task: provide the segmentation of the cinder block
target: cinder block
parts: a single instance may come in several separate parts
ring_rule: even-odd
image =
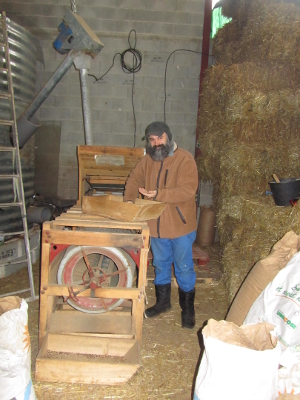
[[[134,103],[137,104],[138,102],[142,102],[145,98],[147,98],[151,101],[155,102],[158,99],[162,100],[163,98],[162,93],[164,92],[162,91],[159,92],[161,95],[159,98],[157,95],[158,93],[157,89],[151,88],[147,88],[147,90],[146,90],[143,88],[135,88],[134,91]],[[128,89],[128,98],[130,98],[131,92],[129,88]]]
[[[64,120],[68,120],[70,117],[70,109],[64,108],[47,108],[42,106],[40,110],[40,117],[41,119],[57,121]]]
[[[201,52],[198,53],[200,54],[197,54],[193,52],[188,48],[184,50],[186,51],[179,51],[175,53],[174,52],[173,60],[173,64],[175,65],[191,67],[198,67],[199,70],[200,68],[201,56]]]
[[[157,0],[153,0],[149,2],[148,3],[147,7],[152,10],[167,11],[176,11],[176,7],[177,1],[175,0],[163,0],[165,1]]]
[[[65,7],[59,6],[57,4],[53,5],[48,0],[48,4],[44,3],[22,4],[22,11],[24,15],[37,16],[54,16],[59,17],[62,19],[65,13]]]
[[[174,102],[172,101],[179,102],[183,102],[185,101],[187,96],[186,97],[186,92],[185,90],[173,89],[167,89],[167,102]]]
[[[83,120],[83,112],[81,107],[79,108],[74,108],[70,109],[70,120],[75,121],[77,121],[77,125],[79,120],[80,121],[82,122]],[[95,114],[93,115],[94,112],[98,113],[98,111],[92,110],[92,118],[93,120],[97,120],[98,114]],[[68,127],[68,121],[63,121],[63,125],[65,122]]]
[[[185,125],[194,126],[196,126],[197,122],[197,114],[184,114],[184,121]]]
[[[71,155],[75,157],[77,153],[77,146],[80,144],[84,144],[84,143],[83,139],[80,143],[61,143],[60,153],[60,157],[62,157],[65,155]]]
[[[100,98],[96,100],[92,100],[94,101],[90,102],[90,106],[91,110],[109,110],[113,109],[113,99],[109,98]]]
[[[76,156],[72,155],[63,155],[63,157],[60,157],[59,166],[59,168],[67,168],[71,169],[74,168],[78,168],[78,162]]]
[[[176,11],[179,12],[187,12],[191,14],[199,14],[203,13],[204,7],[204,0],[195,1],[193,0],[177,0],[176,7]]]
[[[198,79],[194,78],[196,79],[189,78],[191,79],[185,78],[174,78],[172,81],[172,87],[175,89],[194,89],[197,87],[199,87],[199,83]]]
[[[60,81],[56,87],[54,88],[53,92],[52,92],[54,96],[61,96],[59,95],[65,96],[81,96],[81,92],[80,85],[70,85],[61,81]]]
[[[62,130],[63,134],[66,132],[79,133],[83,132],[83,122],[79,121],[76,121],[70,120],[62,124]]]
[[[183,129],[179,126],[183,126],[185,123],[185,114],[179,112],[175,114],[172,114],[172,124],[178,125],[177,126],[177,130],[180,131],[180,129]]]
[[[153,79],[153,77],[144,77],[143,79],[143,83],[146,90],[148,88],[160,88],[164,87],[164,78],[162,77],[160,77]]]
[[[66,189],[64,189],[63,185],[59,185],[58,192],[58,194],[57,194],[60,199],[71,200],[77,200],[78,198],[78,182],[76,183],[74,183],[74,187],[73,188],[68,190]]]
[[[194,25],[188,24],[190,25],[178,25],[175,27],[175,31],[174,34],[180,36],[184,36],[198,38],[202,38],[203,27],[202,24],[198,26],[199,25]]]
[[[55,106],[59,108],[71,108],[69,109],[77,108],[81,108],[82,103],[81,98],[82,97],[68,96],[55,96]]]
[[[123,134],[127,133],[129,134],[134,133],[135,127],[134,123],[132,122],[129,123],[127,122],[125,127],[125,124],[121,122],[116,122],[112,123],[112,132],[115,134]]]
[[[149,22],[135,21],[134,24],[136,30],[141,33],[152,34],[160,36],[172,36],[172,39],[175,34],[176,30],[176,24],[174,23],[153,22]]]
[[[184,102],[180,101],[172,101],[170,102],[171,106],[171,111],[172,113],[179,112],[189,113],[192,114],[197,112],[198,107],[197,103],[187,101],[186,99]]]
[[[84,130],[82,129],[83,130],[78,132],[70,131],[62,132],[61,143],[62,146],[69,143],[84,143]]]
[[[201,66],[201,55],[199,55],[198,59],[195,63],[194,65],[190,66],[187,67],[188,73],[188,78],[197,79],[199,79]]]
[[[158,100],[155,102],[146,98],[142,101],[142,108],[143,110],[153,112],[157,112],[163,109],[164,103],[163,101]]]
[[[197,13],[191,13],[191,19],[190,23],[193,25],[202,25],[203,27],[204,19],[204,5],[202,11],[203,12]]]
[[[142,9],[146,10],[148,7],[149,0],[121,0],[116,3],[116,6],[121,8],[136,9]]]
[[[132,101],[129,100],[131,99],[114,99],[113,102],[113,109],[119,112],[120,111],[131,111],[132,109]],[[142,110],[142,104],[140,101],[136,101],[136,99],[134,96],[134,109],[137,110],[135,111]]]
[[[86,22],[90,19],[95,19],[113,20],[117,20],[117,9],[113,7],[105,7],[101,5],[101,6],[96,7],[90,6],[90,7],[78,5],[77,10],[78,15],[80,15]]]
[[[110,7],[115,6],[116,0],[101,0],[101,6],[106,7]],[[85,0],[84,3],[86,7],[99,6],[99,0]],[[58,3],[59,4],[63,3],[65,5],[69,5],[69,4],[68,0],[56,0]]]
[[[109,122],[126,121],[126,111],[117,111],[111,110],[103,111],[105,110],[100,110],[99,113],[99,120],[101,120],[105,122]]]
[[[92,19],[87,17],[86,22],[88,25],[94,32],[98,37],[97,32],[114,32],[118,31],[117,28],[119,21],[113,20],[102,20],[94,18]],[[101,39],[100,35],[99,38]]]
[[[137,121],[141,124],[141,131],[144,135],[145,129],[151,122],[157,120],[156,115],[156,113],[152,111],[153,112],[143,111],[138,111],[135,113]],[[127,113],[127,121],[131,121],[132,119],[132,113]]]
[[[173,63],[168,63],[167,69],[167,73],[170,78],[171,75],[172,79],[174,78],[186,78],[188,75],[188,71],[186,66],[183,66],[175,63],[175,60],[173,65]]]
[[[49,96],[45,99],[43,103],[43,107],[55,107],[55,96],[51,96],[51,95]]]
[[[97,124],[94,124],[93,135],[94,139],[95,138],[99,135],[101,135],[104,133],[114,132],[113,131],[113,127],[112,129],[113,123],[111,122],[107,122],[100,119]]]
[[[104,145],[111,146],[115,146],[117,142],[119,147],[131,147],[133,144],[133,137],[130,137],[130,135],[120,134],[103,134],[99,139],[98,144],[96,145],[102,146],[106,146]]]
[[[189,90],[187,91],[186,92],[185,97],[187,101],[197,104],[198,107],[199,95],[199,90]]]

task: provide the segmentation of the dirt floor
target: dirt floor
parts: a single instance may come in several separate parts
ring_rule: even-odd
[[[63,399],[81,400],[88,399],[137,399],[141,400],[154,399],[192,400],[194,381],[196,377],[201,349],[201,329],[207,320],[211,318],[218,320],[224,319],[228,307],[227,296],[222,277],[219,260],[220,254],[218,246],[207,249],[211,259],[206,266],[195,266],[197,276],[195,306],[196,316],[196,325],[194,329],[181,329],[181,312],[178,302],[178,290],[174,281],[172,285],[172,308],[169,312],[152,319],[144,319],[141,353],[142,365],[134,376],[124,384],[111,386],[39,382],[34,379],[35,361],[38,351],[38,324],[39,304],[38,300],[28,303],[28,321],[32,347],[32,378],[37,400],[50,399],[56,400]],[[11,292],[26,287],[27,275],[27,267],[12,276],[0,280],[0,294]],[[153,283],[150,278],[146,289],[147,301],[146,307],[153,305],[155,301],[155,291]],[[37,294],[39,291],[39,261],[34,266],[34,278]]]

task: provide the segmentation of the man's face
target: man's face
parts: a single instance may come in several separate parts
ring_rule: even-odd
[[[151,147],[158,146],[166,145],[168,137],[166,133],[164,132],[161,136],[151,135],[149,135],[148,140],[151,145]]]
[[[154,161],[161,161],[167,157],[169,153],[171,141],[169,139],[166,133],[164,132],[161,136],[153,135],[149,135],[147,139],[146,150],[146,151]]]

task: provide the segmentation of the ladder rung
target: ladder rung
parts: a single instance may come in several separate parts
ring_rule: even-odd
[[[30,291],[30,288],[26,289],[25,289],[12,292],[2,295],[0,295],[0,298],[3,297],[15,295],[20,293],[24,293]],[[26,260],[22,261],[24,262],[25,261],[26,263]]]
[[[0,118],[0,125],[11,125],[9,126],[13,125],[13,121],[11,120],[1,120]]]
[[[6,68],[2,68],[1,66],[0,71],[3,72],[8,72],[8,69]]]
[[[0,146],[0,151],[6,152],[10,151],[14,152],[16,149],[16,147],[8,147]]]
[[[0,208],[13,207],[17,206],[21,206],[22,204],[22,202],[14,202],[10,203],[0,203]]]
[[[6,99],[11,98],[11,95],[9,93],[1,92],[0,93],[0,98]]]
[[[24,231],[19,231],[17,232],[4,232],[0,234],[3,236],[17,236],[24,235]]]
[[[6,44],[2,42],[0,42],[0,47],[6,47]]]
[[[0,179],[12,179],[19,178],[19,175],[17,174],[6,174],[4,175],[0,174]]]

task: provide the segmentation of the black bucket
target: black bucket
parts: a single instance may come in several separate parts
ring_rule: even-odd
[[[274,181],[269,183],[274,199],[276,205],[281,206],[286,206],[291,205],[291,200],[298,199],[300,198],[300,178],[285,178],[280,180],[280,182],[278,183]]]

